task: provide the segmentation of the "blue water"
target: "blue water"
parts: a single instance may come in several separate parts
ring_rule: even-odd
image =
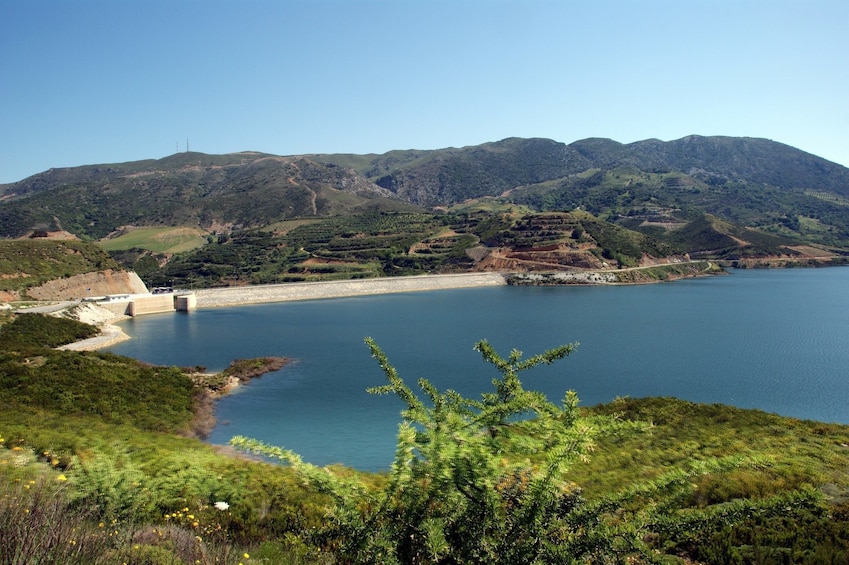
[[[209,441],[224,444],[234,435],[245,435],[292,449],[314,464],[341,463],[366,470],[386,469],[391,461],[401,402],[392,397],[368,395],[365,388],[384,383],[384,376],[362,341],[367,335],[374,338],[409,385],[424,376],[440,387],[475,395],[487,389],[496,373],[471,347],[484,337],[505,357],[513,347],[531,355],[568,342],[581,342],[571,357],[524,374],[525,388],[541,390],[558,402],[568,388],[576,391],[584,405],[608,402],[619,396],[673,396],[698,402],[722,403],[819,421],[849,423],[849,268],[734,271],[731,275],[640,286],[556,287],[494,287],[257,305],[142,317],[121,324],[134,339],[109,348],[113,352],[160,364],[224,369],[232,359],[273,355],[293,358],[292,364],[256,380],[217,403],[218,424]]]

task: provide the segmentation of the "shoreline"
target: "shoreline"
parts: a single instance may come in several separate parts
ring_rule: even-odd
[[[616,271],[602,272],[539,274],[541,273],[508,274],[497,272],[487,272],[389,277],[275,284],[201,289],[194,291],[199,309],[294,301],[381,295],[399,293],[468,288],[477,288],[515,284],[584,284],[599,285],[638,284],[650,281],[635,281],[621,282],[616,280]],[[128,317],[111,315],[93,316],[91,320],[81,316],[73,317],[100,327],[101,334],[95,337],[65,345],[59,349],[78,351],[93,351],[111,346],[131,338],[115,323]],[[682,278],[707,273],[688,273]],[[623,271],[636,271],[644,268],[624,269]]]
[[[58,347],[59,350],[80,351],[95,351],[131,339],[121,328],[110,323],[106,323],[100,325],[96,324],[100,330],[100,334],[94,337],[75,342]]]
[[[507,285],[507,280],[501,273],[487,272],[438,275],[419,275],[415,276],[293,283],[202,289],[194,291],[197,301],[197,308],[229,307],[253,304],[390,294],[397,293]],[[61,346],[56,349],[76,351],[95,351],[131,339],[115,322],[129,319],[129,316],[117,315],[92,303],[85,304],[87,311],[81,314],[77,312],[69,317],[97,326],[102,332],[96,336]],[[61,312],[79,308],[80,303],[75,303],[69,308],[65,308]]]
[[[218,424],[215,413],[215,404],[221,398],[230,394],[236,389],[247,384],[254,379],[259,378],[268,373],[280,370],[292,361],[289,357],[268,356],[249,359],[234,359],[227,368],[217,373],[188,373],[197,391],[195,396],[194,413],[186,434],[190,437],[206,440]]]

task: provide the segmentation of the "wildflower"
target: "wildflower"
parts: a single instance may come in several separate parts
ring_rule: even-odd
[[[56,479],[58,481],[63,482],[68,480],[66,476],[64,474],[60,474]]]
[[[250,558],[250,555],[248,553],[244,553],[243,556],[245,560],[246,558],[246,560]]]
[[[229,503],[228,503],[224,501],[218,501],[214,503],[214,507],[220,511],[224,511],[229,509]]]

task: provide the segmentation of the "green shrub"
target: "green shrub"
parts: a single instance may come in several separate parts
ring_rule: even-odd
[[[0,326],[0,351],[7,350],[18,350],[22,349],[31,350],[38,347],[52,348],[95,336],[99,334],[99,329],[91,325],[74,320],[38,314],[19,314],[10,322]]]

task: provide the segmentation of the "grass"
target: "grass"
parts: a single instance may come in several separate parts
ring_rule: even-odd
[[[619,484],[658,473],[676,462],[726,456],[732,454],[766,454],[772,461],[769,469],[757,479],[741,474],[737,484],[732,480],[722,484],[705,483],[699,496],[716,499],[721,489],[727,492],[719,498],[749,494],[742,491],[754,489],[771,490],[809,485],[821,489],[832,504],[841,505],[849,503],[849,476],[845,472],[849,459],[849,426],[799,420],[758,411],[716,404],[701,404],[669,398],[651,398],[641,399],[621,398],[611,403],[593,408],[595,412],[618,415],[623,419],[652,422],[653,428],[650,434],[636,434],[604,439],[590,462],[576,469],[576,480],[589,493],[605,492]]]
[[[278,235],[283,235],[300,226],[319,222],[320,219],[299,219],[285,220],[273,223],[266,226],[266,229]]]
[[[160,253],[178,253],[192,250],[207,244],[207,233],[199,228],[183,227],[144,227],[142,228],[135,228],[115,238],[101,240],[98,245],[107,251],[122,251],[135,248],[144,249]]]

